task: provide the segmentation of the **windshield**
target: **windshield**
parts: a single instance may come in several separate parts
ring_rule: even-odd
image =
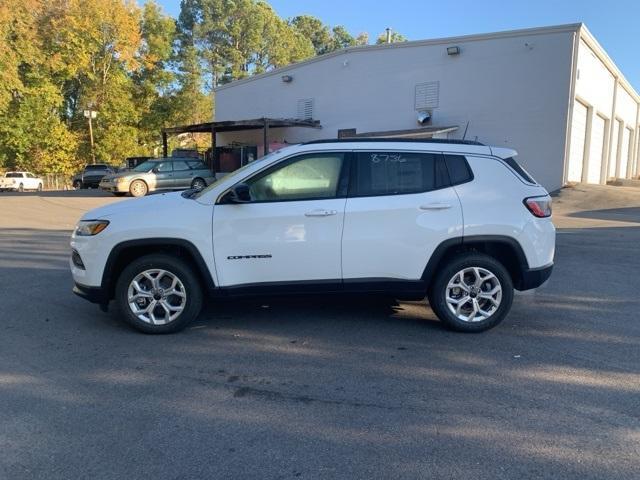
[[[259,164],[271,158],[276,155],[280,154],[286,149],[282,149],[270,153],[258,159],[253,161],[215,181],[202,190],[193,195],[191,198],[198,198],[202,195],[214,188],[223,180],[227,180],[237,178],[242,176],[245,170],[252,166]]]
[[[152,170],[158,163],[158,161],[156,160],[149,160],[144,162],[132,169],[132,171],[139,172],[148,172]]]

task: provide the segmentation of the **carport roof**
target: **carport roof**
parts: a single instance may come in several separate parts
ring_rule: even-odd
[[[221,121],[208,122],[197,124],[165,128],[161,131],[166,134],[195,133],[227,132],[249,130],[264,129],[266,125],[270,128],[296,127],[321,128],[320,121],[311,119],[306,120],[298,119],[266,118],[256,118],[256,119]]]

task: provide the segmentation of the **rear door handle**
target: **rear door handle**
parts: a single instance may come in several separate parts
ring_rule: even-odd
[[[338,214],[336,210],[327,210],[319,209],[317,210],[313,210],[305,213],[305,216],[310,217],[324,217]]]
[[[419,208],[422,210],[442,210],[451,208],[451,204],[441,203],[430,203],[432,204],[421,205]]]

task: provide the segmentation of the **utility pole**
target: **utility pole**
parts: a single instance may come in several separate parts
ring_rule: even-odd
[[[385,29],[386,33],[386,43],[389,44],[391,43],[391,28],[388,27]]]
[[[92,119],[96,118],[97,112],[91,109],[93,108],[89,106],[89,110],[84,110],[84,115],[88,120],[90,139],[91,150],[92,162],[94,164],[96,163],[95,158],[94,146],[94,142],[92,126]]]

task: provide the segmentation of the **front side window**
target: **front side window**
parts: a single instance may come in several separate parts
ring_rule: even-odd
[[[320,199],[336,198],[340,181],[340,175],[344,161],[344,154],[327,152],[304,155],[287,160],[273,169],[269,170],[250,179],[246,182],[249,186],[252,201],[259,202]]]
[[[164,173],[173,171],[172,170],[172,162],[161,162],[157,163],[155,171],[159,173]]]
[[[424,153],[388,152],[358,152],[355,156],[355,161],[350,196],[370,196],[421,193],[448,185],[448,177],[440,155]]]

